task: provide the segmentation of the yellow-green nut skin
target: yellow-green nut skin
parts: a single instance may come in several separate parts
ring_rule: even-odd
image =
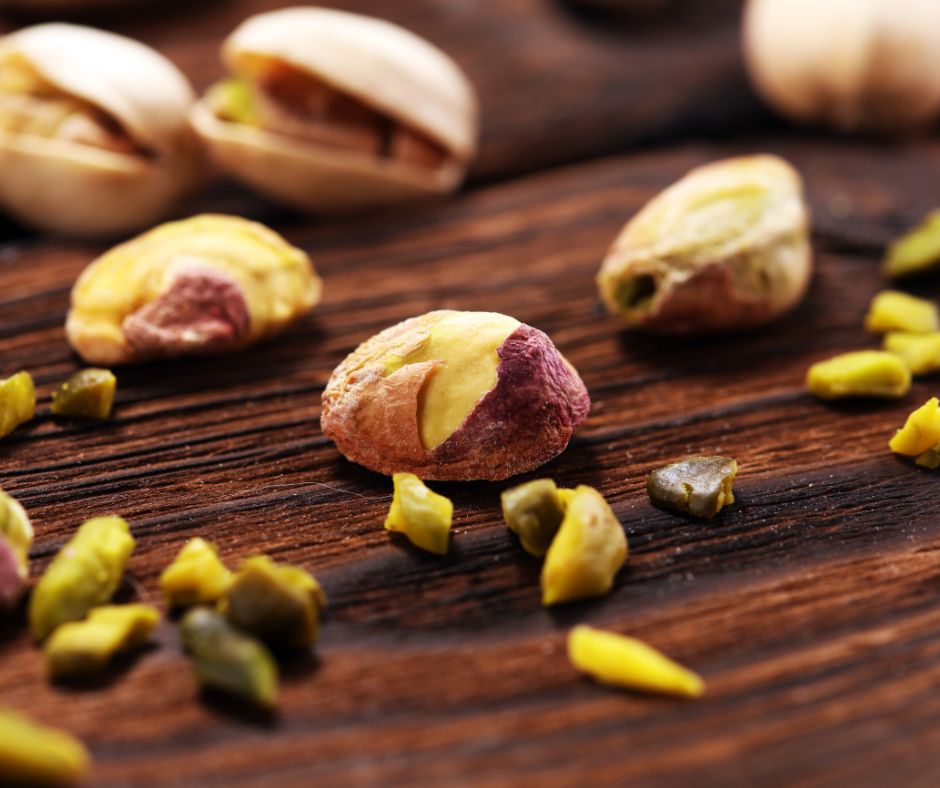
[[[66,732],[39,725],[10,710],[0,709],[0,785],[39,786],[70,785],[80,779],[88,770],[90,763],[90,756],[82,743]]]
[[[211,605],[221,599],[231,583],[232,573],[219,558],[216,547],[211,543],[199,537],[195,537],[186,543],[171,564],[166,567],[160,576],[160,585],[169,607],[189,607],[197,605]]]
[[[0,438],[4,437],[22,424],[32,419],[35,414],[36,395],[33,381],[28,372],[22,371],[0,382]]]
[[[308,313],[319,300],[322,287],[309,256],[267,227],[238,217],[208,214],[166,223],[106,252],[81,273],[72,291],[65,332],[73,349],[89,363],[105,365],[234,351],[273,336]]]
[[[854,351],[812,365],[807,374],[807,387],[812,394],[823,400],[833,400],[845,398],[901,398],[910,390],[912,379],[911,373],[904,361],[897,355],[884,351]]]
[[[385,524],[386,530],[402,533],[418,548],[440,555],[447,554],[453,513],[453,504],[449,499],[432,491],[414,474],[398,473],[393,476],[394,491],[393,500]]]
[[[547,553],[541,575],[542,603],[547,606],[603,595],[610,591],[615,577],[627,558],[628,546],[623,527],[601,494],[591,487],[581,485],[573,490],[562,491],[566,507],[565,517]]]
[[[85,620],[68,622],[58,627],[46,641],[44,647],[47,667],[51,677],[55,679],[70,679],[95,675],[103,671],[118,652],[131,650],[143,645],[159,621],[161,615],[154,607],[140,604],[108,605],[93,609]]]
[[[812,271],[808,210],[804,201],[800,175],[787,163],[776,156],[760,155],[717,161],[697,168],[649,202],[623,229],[604,261],[597,280],[600,294],[609,311],[623,318],[629,326],[664,335],[690,335],[739,331],[769,323],[798,306],[807,289]]]
[[[653,504],[661,508],[705,519],[713,518],[727,505],[734,503],[733,484],[738,468],[736,460],[718,456],[692,456],[655,470],[647,478],[647,490]]]
[[[348,459],[384,474],[411,473],[425,480],[499,480],[534,469],[564,451],[574,430],[584,421],[590,408],[588,393],[579,376],[544,333],[500,313],[440,310],[401,322],[364,342],[335,369],[323,393],[321,427]]]
[[[264,641],[272,647],[294,649],[307,647],[315,643],[318,635],[321,611],[326,608],[326,598],[317,580],[310,574],[299,567],[275,564],[268,556],[254,556],[245,560],[235,574],[223,597],[221,609],[232,624]]]
[[[29,616],[30,629],[35,640],[43,641],[61,624],[82,619],[93,608],[109,601],[121,583],[126,565],[135,544],[127,522],[119,516],[97,517],[85,522],[57,554],[36,586],[30,599]]]
[[[501,505],[504,519],[510,530],[518,536],[524,549],[533,556],[541,557],[546,554],[564,518],[565,506],[555,482],[550,479],[537,479],[504,491],[501,495]]]
[[[112,408],[116,387],[116,378],[112,372],[106,369],[88,368],[75,373],[53,393],[51,409],[54,415],[102,420],[108,418]]]
[[[274,659],[262,643],[237,629],[221,613],[202,607],[195,607],[185,615],[181,623],[181,635],[183,643],[192,660],[195,673],[203,686],[240,697],[262,707],[272,708],[276,703],[278,687],[278,670]]]
[[[33,539],[33,529],[27,514],[21,505],[12,497],[0,490],[0,612],[13,608],[20,599],[28,576],[30,547]]]
[[[932,212],[915,228],[893,243],[889,248],[883,264],[883,271],[886,276],[898,278],[926,273],[940,267],[940,210]]]

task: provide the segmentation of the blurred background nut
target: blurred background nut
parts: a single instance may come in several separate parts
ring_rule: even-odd
[[[698,167],[648,203],[624,228],[603,263],[598,279],[600,294],[610,311],[624,318],[629,325],[656,333],[676,335],[736,331],[769,323],[795,307],[804,296],[812,271],[807,208],[803,199],[801,178],[789,164],[775,156],[763,155],[724,160]]]
[[[117,364],[156,358],[223,352],[240,348],[274,335],[307,313],[320,300],[321,282],[308,256],[267,227],[241,218],[218,215],[203,215],[163,225],[107,252],[84,271],[74,286],[65,330],[72,347],[87,361],[99,364]]]
[[[745,11],[744,46],[749,72],[759,92],[775,109],[796,121],[825,124],[841,131],[897,132],[930,124],[940,113],[940,3],[933,0],[750,0]]]
[[[430,43],[389,22],[339,11],[316,8],[291,8],[259,15],[244,22],[224,43],[223,60],[235,76],[214,86],[192,111],[193,125],[219,164],[228,172],[268,196],[308,211],[342,211],[449,192],[458,187],[477,146],[477,103],[471,84],[452,60]]]
[[[164,216],[181,197],[194,189],[200,178],[200,149],[185,119],[194,96],[187,81],[173,64],[150,48],[126,38],[90,28],[63,24],[49,24],[24,29],[0,41],[0,207],[28,224],[50,231],[79,236],[116,234],[142,226]]]

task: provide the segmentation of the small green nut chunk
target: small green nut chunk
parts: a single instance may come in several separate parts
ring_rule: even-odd
[[[211,605],[221,599],[231,583],[232,573],[222,562],[214,545],[200,537],[195,537],[186,543],[173,561],[161,574],[160,585],[169,606],[183,608],[198,605]]]
[[[865,319],[865,328],[872,333],[883,333],[891,331],[903,331],[917,333],[926,333],[936,331],[940,328],[940,313],[935,303],[902,292],[889,290],[877,294],[871,304]]]
[[[940,466],[940,443],[939,443],[916,458],[915,463],[930,470],[937,470]]]
[[[94,609],[84,621],[65,623],[58,627],[46,641],[44,648],[47,665],[50,675],[55,679],[67,679],[91,676],[102,672],[118,652],[134,650],[146,641],[160,619],[160,614],[155,608],[140,604],[102,606]]]
[[[97,517],[85,522],[56,555],[34,590],[30,601],[29,612],[30,628],[35,641],[44,641],[60,624],[83,619],[92,608],[107,603],[120,585],[128,559],[135,545],[128,523],[119,516]]]
[[[906,456],[918,457],[932,450],[940,441],[940,401],[935,397],[929,400],[922,406],[910,414],[904,425],[889,442],[889,446],[893,452]]]
[[[74,783],[86,773],[90,764],[90,757],[84,745],[70,734],[51,728],[39,725],[12,711],[0,709],[0,783],[7,785],[64,785]]]
[[[541,576],[542,603],[546,606],[607,594],[612,587],[614,578],[627,559],[628,545],[623,527],[601,494],[591,487],[581,485],[573,490],[562,491],[567,513],[547,553]]]
[[[896,241],[889,248],[883,266],[883,272],[889,277],[898,278],[925,273],[940,266],[940,209],[929,214],[921,224]]]
[[[183,644],[191,656],[196,676],[204,687],[215,689],[247,700],[259,706],[270,708],[276,704],[278,684],[278,671],[273,657],[263,644],[234,627],[222,614],[203,607],[197,607],[187,613],[181,621],[181,633]]]
[[[6,436],[23,423],[30,421],[35,415],[36,394],[32,378],[28,372],[22,371],[0,382],[0,438]]]
[[[560,527],[565,515],[565,506],[555,482],[549,479],[539,479],[505,490],[501,495],[502,513],[509,529],[518,536],[524,549],[533,556],[540,557],[545,555]]]
[[[705,685],[700,677],[639,640],[579,624],[570,632],[568,640],[568,655],[573,666],[603,684],[637,691],[693,698],[699,697],[704,693]]]
[[[0,490],[0,612],[12,609],[20,599],[28,576],[28,559],[33,537],[33,529],[27,514],[21,505],[12,497]]]
[[[900,357],[887,351],[872,351],[866,350],[843,354],[811,366],[807,374],[807,387],[812,394],[824,400],[858,397],[879,398],[901,398],[910,390],[912,379],[911,372]]]
[[[928,333],[914,333],[899,331],[892,331],[885,335],[883,348],[901,357],[913,375],[918,376],[932,374],[940,369],[940,330]]]
[[[449,499],[433,492],[414,474],[406,473],[395,473],[393,477],[394,493],[392,503],[384,525],[386,530],[403,533],[413,545],[426,551],[441,555],[447,554],[453,511],[453,504]]]
[[[296,566],[278,565],[266,556],[255,556],[245,560],[235,575],[223,598],[221,609],[233,624],[276,648],[303,648],[314,644],[318,635],[321,611],[325,609],[327,600],[317,580],[309,573]]]
[[[51,409],[54,415],[103,420],[110,415],[115,395],[116,379],[113,373],[106,369],[88,368],[74,374],[53,393]]]
[[[713,519],[726,505],[734,504],[733,484],[738,468],[736,460],[718,456],[691,456],[653,471],[647,478],[647,490],[652,503],[660,508],[705,519]]]

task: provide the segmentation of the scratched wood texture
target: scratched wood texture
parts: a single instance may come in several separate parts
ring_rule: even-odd
[[[19,615],[0,625],[0,702],[80,735],[96,758],[88,785],[574,785],[628,784],[637,786],[936,785],[940,779],[940,515],[934,476],[890,455],[885,443],[909,410],[937,391],[936,379],[919,381],[906,401],[883,404],[823,405],[806,395],[802,383],[807,364],[836,352],[874,345],[860,327],[868,300],[881,286],[877,262],[886,242],[937,204],[940,146],[934,141],[850,141],[787,127],[761,108],[747,87],[737,51],[737,2],[685,0],[662,18],[625,22],[574,14],[551,0],[351,0],[340,5],[401,21],[451,51],[476,81],[483,104],[483,147],[466,193],[438,204],[344,220],[320,221],[288,214],[221,180],[185,211],[230,210],[267,221],[311,253],[326,283],[325,300],[307,320],[274,342],[231,358],[122,368],[116,414],[102,426],[49,419],[48,393],[78,365],[61,330],[72,281],[105,246],[41,238],[9,223],[0,224],[0,375],[26,367],[35,374],[42,399],[39,418],[0,444],[0,484],[26,505],[38,530],[31,565],[37,576],[81,519],[112,511],[128,517],[139,542],[120,598],[159,603],[157,575],[189,536],[208,536],[231,563],[257,550],[310,568],[324,585],[332,603],[315,655],[286,662],[278,714],[261,717],[198,693],[170,620],[160,625],[153,646],[91,687],[51,686]],[[609,598],[546,611],[539,606],[538,563],[520,551],[500,521],[497,484],[437,484],[456,504],[456,532],[450,556],[435,559],[389,539],[380,526],[390,500],[389,480],[347,463],[318,431],[319,394],[333,366],[359,342],[392,322],[438,307],[505,311],[548,332],[581,372],[595,405],[566,453],[541,470],[566,485],[592,483],[608,497],[630,536],[631,557]],[[814,213],[817,275],[806,303],[789,319],[742,337],[679,342],[628,335],[599,309],[592,276],[622,223],[651,196],[699,162],[754,150],[781,152],[804,172]],[[580,621],[639,636],[701,672],[709,686],[704,700],[687,702],[608,691],[574,674],[563,653],[566,631]],[[216,44],[240,19],[275,2],[160,3],[155,11],[91,16],[90,21],[149,41],[174,58],[200,88],[219,75]],[[693,522],[649,507],[643,477],[654,466],[692,452],[725,453],[739,460],[738,503],[713,523]],[[940,286],[927,280],[914,291],[940,298]],[[30,20],[6,16],[2,30]]]

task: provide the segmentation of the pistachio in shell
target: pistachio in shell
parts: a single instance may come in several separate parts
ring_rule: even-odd
[[[653,199],[625,226],[604,261],[598,276],[599,291],[610,312],[623,318],[629,326],[665,335],[690,335],[739,331],[767,324],[796,307],[806,292],[813,268],[808,233],[808,211],[803,199],[800,175],[787,163],[775,156],[759,155],[718,161],[697,168]]]
[[[477,103],[473,88],[458,66],[438,48],[403,28],[383,20],[332,9],[309,7],[277,10],[249,18],[223,43],[222,58],[234,77],[213,86],[192,110],[192,124],[219,165],[233,176],[270,197],[305,210],[321,212],[347,211],[446,193],[458,187],[475,152],[477,135]]]
[[[53,23],[26,28],[0,39],[0,200],[0,209],[39,229],[75,236],[113,235],[140,228],[164,217],[178,200],[198,186],[202,172],[200,147],[186,119],[194,96],[188,81],[170,61],[143,44],[111,33],[76,25]]]
[[[319,300],[322,285],[308,256],[267,227],[241,218],[219,215],[201,215],[182,221],[167,223],[111,250],[92,263],[80,276],[73,289],[66,330],[70,344],[88,363],[107,365],[161,358],[231,351],[272,336],[308,312]]]
[[[365,341],[336,368],[323,394],[322,429],[348,459],[384,474],[411,473],[422,479],[444,480],[503,479],[538,467],[564,450],[575,428],[585,420],[591,404],[582,379],[543,332],[498,313],[439,310],[404,321]]]

